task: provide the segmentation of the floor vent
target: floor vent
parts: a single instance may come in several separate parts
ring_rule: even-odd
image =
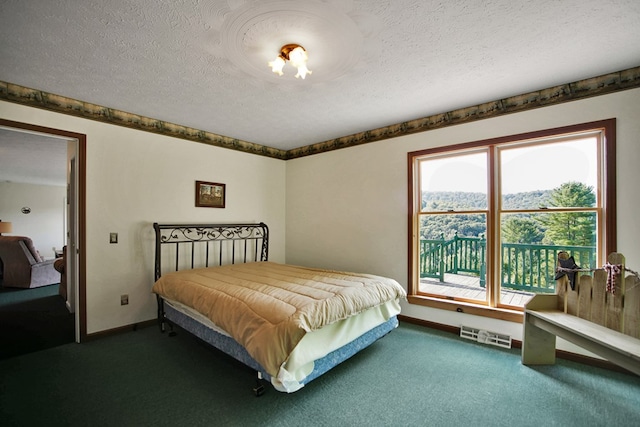
[[[494,345],[501,347],[507,348],[511,348],[511,338],[509,335],[501,334],[484,330],[479,329],[466,326],[461,326],[460,331],[460,335],[461,337],[483,343]]]

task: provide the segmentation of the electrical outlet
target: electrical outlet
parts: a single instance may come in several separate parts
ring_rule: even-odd
[[[129,299],[128,295],[124,294],[126,295],[121,295],[121,305],[128,305],[129,301],[128,299]]]
[[[110,242],[112,244],[117,244],[118,242],[118,233],[111,232],[109,236]]]

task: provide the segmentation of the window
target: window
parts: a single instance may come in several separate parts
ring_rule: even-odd
[[[439,305],[450,301],[495,309],[521,310],[532,294],[555,292],[555,270],[558,252],[568,251],[582,268],[593,268],[603,264],[608,253],[615,251],[615,119],[409,153],[409,206],[411,214],[409,228],[409,294],[425,305]]]

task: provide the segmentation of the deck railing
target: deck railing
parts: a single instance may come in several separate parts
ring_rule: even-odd
[[[501,244],[502,280],[501,287],[505,288],[537,293],[555,293],[555,270],[557,262],[557,256],[560,251],[565,251],[571,254],[579,266],[583,268],[594,268],[596,261],[596,248],[581,246],[510,244]],[[444,273],[458,274],[462,273],[478,276],[482,287],[486,286],[486,240],[483,236],[479,237],[460,237],[456,235],[451,239],[421,240],[420,263],[420,278],[426,277],[435,278],[444,283]]]

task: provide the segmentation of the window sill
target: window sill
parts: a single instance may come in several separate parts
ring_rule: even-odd
[[[409,303],[417,305],[439,309],[452,311],[491,318],[518,323],[523,323],[523,311],[512,310],[501,308],[497,308],[457,301],[444,300],[425,296],[409,295],[407,299]]]

